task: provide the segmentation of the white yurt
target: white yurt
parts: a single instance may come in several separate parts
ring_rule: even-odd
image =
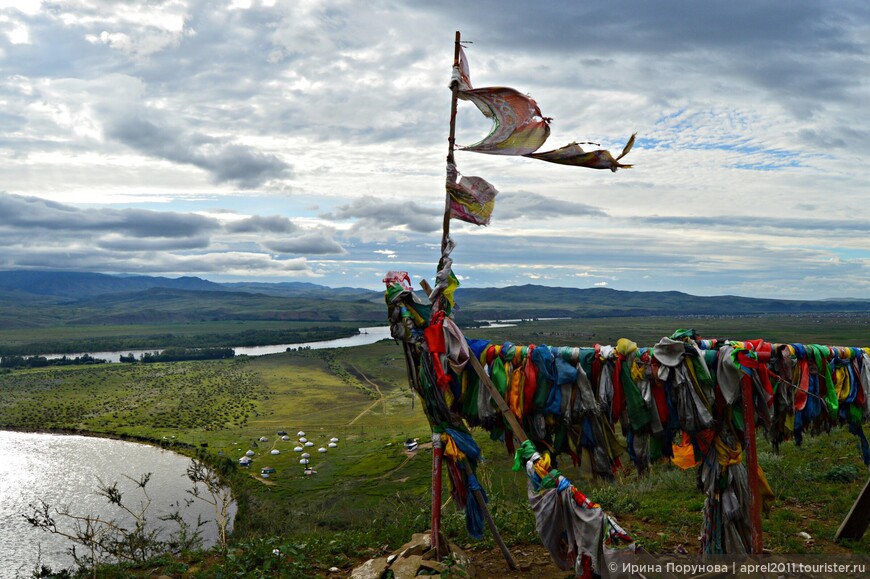
[[[313,447],[314,445],[314,443],[310,441],[306,441],[304,445],[304,446],[309,447]]]
[[[265,436],[261,436],[259,439],[260,442],[268,442],[269,438]]]
[[[252,450],[247,450],[245,454],[249,457],[253,457],[255,454],[256,453]]]
[[[300,459],[300,464],[305,465],[309,464],[309,459]]]
[[[338,444],[334,442],[330,442],[327,446],[330,448],[337,448]]]
[[[299,442],[300,442],[304,443],[308,441],[307,438],[304,437],[304,436],[299,438]]]
[[[311,455],[310,454],[306,452],[301,455],[301,458],[310,458]]]
[[[277,449],[273,449],[270,451],[272,455],[276,455],[280,454],[280,450]]]
[[[339,439],[336,437],[332,437],[330,440],[330,442],[335,443],[339,442]]]
[[[305,432],[303,431],[299,431],[296,436],[303,437],[305,436]]]
[[[286,435],[285,435],[281,437],[283,441],[289,441],[290,439],[290,437]]]
[[[318,452],[322,453],[326,453],[327,452],[327,448],[322,447],[318,449]]]
[[[296,446],[294,449],[295,452],[301,452],[303,449],[303,447],[301,446]]]

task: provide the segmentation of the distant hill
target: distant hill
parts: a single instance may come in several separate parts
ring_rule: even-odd
[[[386,313],[382,292],[349,287],[335,288],[304,282],[264,283],[260,282],[217,283],[194,277],[118,276],[81,272],[0,271],[0,321],[6,329],[61,325],[101,325],[246,320],[366,322],[385,323]],[[661,292],[620,291],[607,288],[570,288],[523,285],[500,288],[459,288],[456,293],[458,322],[466,324],[479,320],[528,318],[699,315],[723,316],[736,315],[838,313],[870,313],[870,300],[782,300],[724,296],[702,297],[675,291]]]
[[[112,325],[240,320],[384,322],[386,314],[381,292],[349,288],[335,289],[308,283],[251,284],[221,284],[194,277],[168,278],[152,276],[118,276],[80,272],[53,272],[1,271],[0,276],[0,320],[5,328],[19,328],[62,325]]]
[[[382,301],[289,298],[237,291],[203,291],[168,288],[151,288],[142,292],[109,294],[90,298],[70,304],[70,309],[78,309],[82,313],[68,322],[76,324],[120,324],[162,322],[195,322],[236,320],[381,322],[386,320],[386,311]]]
[[[142,291],[150,288],[159,287],[189,290],[226,291],[224,287],[219,284],[195,277],[170,278],[147,276],[129,276],[123,277],[96,273],[78,272],[30,271],[0,271],[0,290],[47,296],[78,299],[111,293]]]
[[[10,292],[22,296],[26,294],[76,299],[83,299],[107,294],[139,292],[154,288],[164,288],[195,291],[209,291],[258,293],[266,295],[287,297],[371,299],[376,296],[379,300],[382,293],[364,289],[347,287],[334,288],[307,282],[279,282],[275,283],[251,282],[218,283],[191,276],[174,278],[134,275],[113,275],[84,272],[30,271],[0,271],[0,297]]]
[[[870,312],[870,300],[784,300],[751,298],[727,295],[704,297],[675,291],[659,292],[624,291],[605,288],[566,288],[531,285],[497,288],[459,288],[455,295],[459,308],[457,316],[461,321],[543,317],[593,317],[671,315],[716,315],[785,314],[863,312]]]
[[[252,282],[222,283],[225,288],[237,291],[260,293],[267,295],[290,297],[305,297],[314,298],[327,297],[334,299],[341,297],[352,299],[371,299],[376,295],[379,299],[383,293],[359,288],[343,287],[336,288],[305,282],[282,282],[276,283]]]

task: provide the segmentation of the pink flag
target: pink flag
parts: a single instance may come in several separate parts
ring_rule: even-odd
[[[462,148],[462,150],[491,154],[508,155],[527,155],[537,150],[546,140],[550,132],[548,118],[543,117],[540,110],[534,100],[511,88],[503,87],[487,87],[487,88],[464,90],[458,92],[459,98],[473,102],[485,116],[493,120],[493,125],[488,135],[477,143]]]

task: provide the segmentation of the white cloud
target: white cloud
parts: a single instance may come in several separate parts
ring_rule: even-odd
[[[110,33],[106,31],[102,31],[99,35],[89,34],[84,37],[93,44],[102,43],[110,47],[122,51],[120,52],[133,53],[133,44],[132,40],[127,34],[121,33]]]
[[[325,255],[346,254],[347,252],[333,237],[333,230],[319,229],[321,230],[306,232],[292,237],[271,239],[260,243],[270,251],[285,254]]]
[[[455,270],[480,286],[527,282],[524,271],[551,285],[606,283],[617,289],[678,289],[698,293],[742,293],[774,297],[865,296],[870,233],[860,220],[870,173],[863,160],[870,151],[870,120],[859,114],[870,96],[870,85],[862,74],[870,48],[870,8],[856,0],[827,5],[823,14],[810,4],[779,1],[680,6],[679,14],[635,0],[605,13],[586,3],[543,3],[529,20],[527,4],[514,0],[424,3],[234,0],[219,10],[205,0],[37,2],[0,0],[0,41],[5,73],[0,81],[0,167],[4,190],[0,203],[39,208],[30,216],[0,215],[7,267],[60,262],[108,272],[126,262],[141,271],[188,267],[289,277],[319,275],[333,283],[376,279],[379,270],[404,268],[430,278],[437,261],[443,207],[453,29],[461,21],[476,86],[505,85],[532,95],[552,122],[548,149],[575,141],[593,141],[616,153],[635,130],[639,141],[625,160],[636,167],[614,173],[457,151],[456,160],[462,174],[482,176],[500,191],[489,228],[453,222]],[[488,131],[491,123],[468,103],[459,103],[456,141],[470,143]]]
[[[10,43],[19,45],[26,44],[30,44],[30,33],[28,28],[23,22],[14,20],[7,16],[0,14],[0,29],[6,36]]]
[[[8,11],[10,8],[27,15],[32,16],[38,13],[41,7],[42,0],[0,0],[0,11]]]

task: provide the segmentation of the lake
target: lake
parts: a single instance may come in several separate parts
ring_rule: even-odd
[[[190,458],[156,447],[117,440],[71,435],[0,431],[0,447],[2,454],[0,466],[0,579],[30,577],[38,562],[59,570],[73,565],[73,558],[67,553],[71,543],[66,539],[30,526],[21,515],[30,512],[28,504],[38,504],[42,500],[57,508],[69,505],[70,512],[79,515],[98,515],[111,518],[119,518],[117,510],[95,491],[101,482],[110,485],[116,481],[124,496],[123,503],[137,510],[143,496],[125,475],[138,480],[146,473],[153,473],[146,487],[152,501],[147,519],[158,522],[158,517],[172,512],[172,505],[190,498],[186,491],[193,486],[186,473]],[[218,537],[213,507],[201,501],[197,501],[183,510],[184,519],[193,525],[198,515],[209,522],[200,529],[207,546],[215,545]],[[175,530],[174,523],[157,522],[166,529]],[[65,519],[57,517],[59,527]],[[236,514],[234,504],[231,513]]]

